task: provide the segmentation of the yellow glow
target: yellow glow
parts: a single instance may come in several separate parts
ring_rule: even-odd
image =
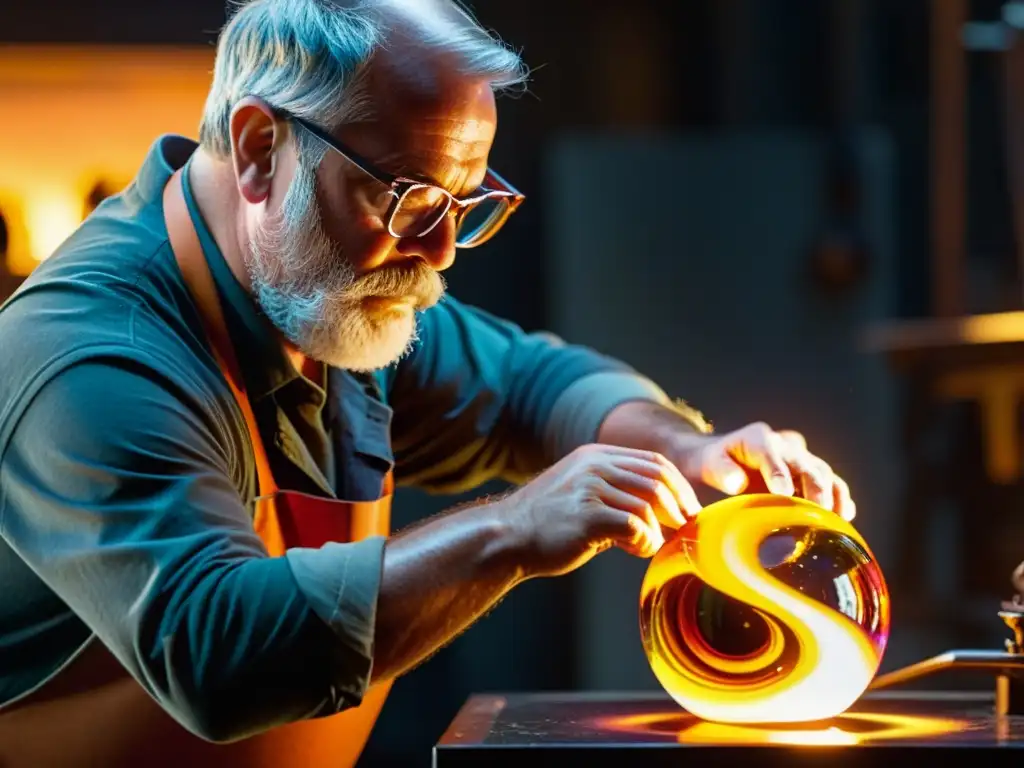
[[[975,344],[994,343],[1019,340],[1024,332],[1024,312],[1006,312],[965,318],[962,322],[962,337],[964,341]]]
[[[941,736],[966,730],[970,725],[968,721],[951,719],[872,713],[858,713],[843,715],[826,721],[785,728],[713,723],[686,714],[663,712],[600,719],[597,725],[602,729],[647,735],[653,732],[674,733],[679,743],[691,745],[723,745],[848,746],[898,740],[918,739]]]
[[[648,660],[661,685],[685,710],[703,719],[723,723],[795,723],[825,720],[846,711],[863,693],[878,670],[889,629],[889,594],[866,543],[850,523],[808,501],[769,495],[750,495],[730,498],[707,507],[659,552],[649,567],[641,591],[641,629]],[[760,547],[774,532],[791,528],[830,532],[845,537],[861,548],[875,577],[854,583],[839,576],[840,599],[856,620],[782,582],[761,566]],[[749,654],[728,656],[704,641],[696,625],[693,592],[703,584],[754,609],[768,629],[762,646]],[[787,562],[799,563],[807,542],[798,542]],[[861,625],[867,612],[873,614],[875,625],[872,633]]]
[[[11,231],[7,266],[13,274],[26,275],[82,221],[90,188],[102,179],[118,190],[134,177],[149,147],[163,133],[195,136],[211,76],[214,51],[209,47],[0,46],[0,153],[0,208]]]
[[[26,227],[30,238],[30,252],[35,261],[41,261],[50,255],[77,227],[81,222],[82,203],[68,190],[57,189],[43,190],[41,194],[28,198],[25,202]]]
[[[806,746],[828,746],[853,745],[857,743],[858,737],[854,734],[845,732],[836,727],[830,727],[819,731],[810,730],[788,731],[775,731],[769,735],[768,740],[772,744]]]

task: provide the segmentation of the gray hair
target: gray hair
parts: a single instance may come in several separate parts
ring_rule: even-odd
[[[479,25],[469,12],[455,0],[253,0],[240,4],[219,36],[213,80],[200,125],[200,144],[208,151],[220,157],[230,156],[230,116],[237,102],[247,96],[257,96],[275,107],[332,130],[344,124],[365,119],[370,108],[363,75],[375,52],[383,46],[395,22],[411,25],[420,44],[433,51],[451,55],[463,74],[488,79],[496,92],[526,83],[527,71],[519,55]],[[305,132],[296,133],[301,155],[323,149]]]

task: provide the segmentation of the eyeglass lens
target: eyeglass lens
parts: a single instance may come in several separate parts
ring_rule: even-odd
[[[441,189],[425,185],[410,188],[398,201],[391,220],[391,232],[398,237],[417,237],[433,228],[447,213],[452,201]],[[487,237],[493,228],[501,224],[508,206],[508,198],[487,198],[460,212],[456,234],[456,242],[461,245],[478,242]]]

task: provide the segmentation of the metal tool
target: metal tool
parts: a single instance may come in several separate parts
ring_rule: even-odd
[[[875,678],[868,690],[876,690],[893,686],[949,670],[978,670],[995,673],[996,715],[1024,715],[1024,595],[1018,594],[1010,601],[1004,602],[998,615],[1013,632],[1013,638],[1005,640],[1005,651],[965,649],[948,651],[944,653]]]

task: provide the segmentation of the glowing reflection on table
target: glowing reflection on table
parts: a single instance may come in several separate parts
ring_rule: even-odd
[[[863,712],[845,714],[824,721],[795,724],[767,724],[761,725],[712,723],[679,711],[649,713],[601,718],[594,723],[599,728],[615,732],[638,734],[675,734],[679,743],[693,745],[847,746],[899,740],[920,740],[967,730],[971,724],[965,720],[933,717]]]

